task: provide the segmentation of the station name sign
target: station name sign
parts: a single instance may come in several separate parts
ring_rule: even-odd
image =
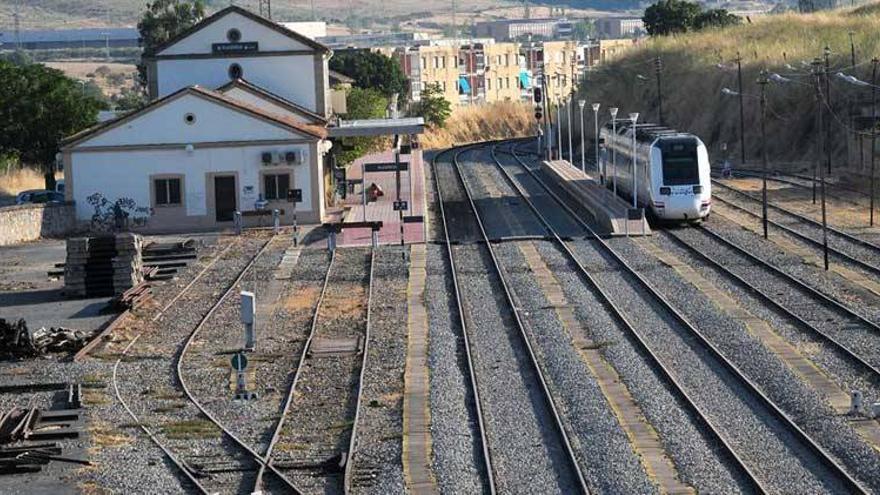
[[[216,43],[212,44],[212,52],[216,54],[229,54],[246,53],[259,52],[259,42],[236,42],[234,43]]]
[[[394,163],[396,162],[385,162],[383,163],[373,163],[365,164],[364,168],[366,172],[377,172],[400,171],[408,171],[408,162]]]

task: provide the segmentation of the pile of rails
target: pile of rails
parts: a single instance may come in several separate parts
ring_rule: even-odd
[[[119,295],[141,283],[143,279],[142,241],[140,236],[128,233],[111,236],[75,238],[67,240],[67,254],[64,273],[65,279],[64,293],[71,297],[98,297]]]
[[[65,409],[45,410],[34,407],[13,407],[5,411],[0,411],[0,474],[17,474],[38,472],[51,461],[90,465],[87,460],[61,456],[62,448],[57,443],[45,441],[52,440],[77,439],[82,431],[79,426],[82,403],[81,396],[81,385],[71,383],[67,388],[67,400],[64,405]]]

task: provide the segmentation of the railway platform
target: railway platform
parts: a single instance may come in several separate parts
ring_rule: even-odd
[[[629,219],[630,208],[626,202],[604,186],[600,185],[598,180],[593,176],[578,169],[565,160],[542,161],[541,168],[555,183],[580,202],[592,215],[597,223],[604,231],[603,233],[615,236],[639,236],[652,234],[646,218]]]
[[[400,213],[394,210],[394,204],[397,198],[396,189],[396,175],[394,171],[384,171],[374,172],[366,171],[366,180],[345,198],[343,219],[347,222],[376,221],[384,222],[379,234],[379,244],[399,244],[401,233]],[[423,160],[421,150],[416,149],[409,155],[401,155],[400,162],[406,165],[407,170],[400,173],[400,199],[407,202],[408,209],[403,212],[403,216],[408,218],[403,225],[403,235],[405,244],[424,243],[426,238],[424,217],[426,210]],[[347,179],[352,182],[362,180],[363,164],[391,163],[395,160],[391,151],[368,155],[357,160],[349,167]],[[371,244],[371,231],[367,228],[350,228],[344,230],[338,241],[339,247],[367,246]],[[374,184],[379,187],[383,194],[364,205],[362,193],[363,187],[369,188]]]

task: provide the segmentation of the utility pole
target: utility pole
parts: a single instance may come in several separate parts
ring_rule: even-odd
[[[814,64],[816,70],[817,84],[817,97],[820,105],[820,109],[818,113],[820,126],[818,130],[819,138],[819,142],[824,145],[830,165],[830,155],[831,151],[830,134],[830,122],[828,122],[826,128],[822,129],[825,120],[830,120],[830,115],[828,119],[823,119],[822,115],[826,110],[822,107],[821,84],[821,76],[825,78],[826,88],[828,83],[828,71],[822,69],[822,63],[821,59],[817,59]],[[826,207],[825,170],[821,165],[817,163],[820,183],[821,204],[823,235],[823,256],[825,271],[829,269],[828,252],[827,225]],[[828,52],[831,51],[826,48],[825,55],[825,67],[828,68]],[[822,143],[822,136],[823,130],[825,130],[827,139]],[[817,154],[817,160],[820,159],[821,154]]]
[[[766,88],[768,81],[766,71],[762,70],[757,81],[761,88],[760,97],[761,127],[762,171],[762,213],[763,235],[766,240],[768,237],[768,213],[767,182],[768,166],[767,151],[766,128]]]
[[[824,62],[825,68],[824,72],[825,90],[825,104],[829,113],[829,118],[827,120],[826,148],[827,158],[827,174],[831,175],[831,149],[832,129],[831,120],[830,79],[829,75],[830,71],[830,48],[826,45],[824,52]],[[824,181],[822,185],[824,196]],[[824,197],[823,199],[823,212],[824,210]]]
[[[663,125],[664,123],[662,101],[663,103],[662,92],[661,78],[662,68],[662,59],[658,56],[655,60],[655,69],[657,85],[658,105],[658,124]]]
[[[741,156],[741,166],[744,167],[746,162],[744,131],[744,108],[742,76],[742,58],[739,52],[737,52],[737,56],[735,60],[737,62],[738,80],[738,92],[740,116],[740,134]]]
[[[875,194],[875,184],[876,180],[875,173],[875,163],[877,126],[876,122],[877,116],[877,73],[879,60],[875,56],[872,60],[872,111],[871,134],[871,170],[870,193],[870,205],[869,222],[870,226],[874,226]]]

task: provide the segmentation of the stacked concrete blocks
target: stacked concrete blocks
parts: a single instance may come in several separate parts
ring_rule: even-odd
[[[118,295],[140,283],[143,279],[142,270],[142,240],[140,236],[128,233],[111,236],[74,238],[67,240],[67,253],[65,269],[65,294],[70,297],[97,297]]]

